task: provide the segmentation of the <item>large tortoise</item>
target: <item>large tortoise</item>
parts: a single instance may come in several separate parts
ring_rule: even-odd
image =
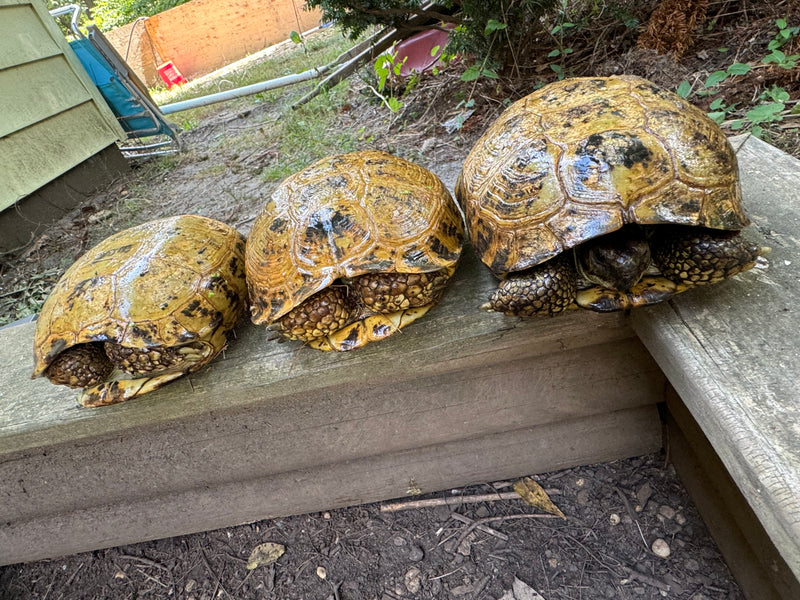
[[[117,403],[153,390],[186,373],[196,371],[213,359],[226,345],[226,334],[243,315],[247,304],[247,292],[244,274],[244,237],[232,228],[212,219],[188,215],[152,221],[117,233],[106,239],[80,257],[64,274],[45,301],[37,323],[34,340],[35,377],[45,376],[54,383],[85,389],[78,397],[83,406],[99,406]]]
[[[554,314],[576,305],[603,312],[655,303],[691,287],[721,281],[753,266],[760,250],[738,234],[749,222],[743,211],[735,152],[719,127],[700,110],[678,96],[636,76],[573,78],[549,84],[511,105],[478,140],[464,162],[456,187],[456,196],[464,210],[470,237],[478,255],[501,280],[498,289],[483,308],[512,315]]]
[[[422,316],[439,299],[459,260],[464,234],[462,219],[453,198],[440,180],[431,172],[413,163],[381,151],[365,151],[326,157],[283,181],[255,221],[247,241],[246,268],[253,323],[270,325],[280,340],[301,340],[316,349],[346,351],[388,336]]]

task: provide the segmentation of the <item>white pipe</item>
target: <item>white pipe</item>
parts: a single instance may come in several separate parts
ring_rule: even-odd
[[[165,105],[158,108],[165,115],[232,99],[273,89],[319,77],[324,74],[325,69],[314,68],[302,72],[226,91]]]

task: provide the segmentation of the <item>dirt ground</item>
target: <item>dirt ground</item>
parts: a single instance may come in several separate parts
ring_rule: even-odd
[[[60,559],[0,568],[0,599],[143,598],[279,598],[289,600],[397,600],[402,598],[503,599],[537,598],[534,590],[547,600],[593,598],[739,599],[743,597],[690,499],[663,455],[653,455],[535,476],[567,518],[547,518],[515,499],[384,512],[378,504],[264,521],[237,527],[80,554]],[[264,134],[265,124],[285,117],[289,100],[256,103],[253,99],[217,105],[181,136],[186,150],[179,155],[137,165],[130,175],[109,186],[12,255],[0,256],[0,324],[33,313],[66,267],[85,250],[114,231],[157,217],[182,213],[202,214],[227,222],[245,233],[276,183],[265,179],[262,173],[285,160],[278,142]],[[469,146],[508,103],[555,76],[546,57],[553,40],[533,40],[517,71],[474,83],[460,82],[458,64],[435,77],[424,77],[404,99],[401,112],[393,116],[375,98],[366,81],[353,78],[347,100],[337,104],[333,127],[350,132],[359,146],[384,149],[416,161],[437,173],[451,188]],[[758,62],[775,34],[775,18],[800,19],[800,1],[764,3],[722,1],[709,3],[715,27],[700,29],[681,60],[635,45],[639,31],[599,18],[571,41],[575,53],[573,75],[627,73],[644,76],[672,90],[684,80],[696,85],[733,62]],[[728,103],[743,102],[772,85],[782,85],[797,99],[799,71],[762,68],[723,83],[717,95]],[[269,566],[246,569],[251,550],[266,541],[285,545],[285,554]],[[458,495],[507,492],[511,482],[496,482],[428,496],[446,501]],[[794,128],[771,128],[771,141],[800,156]],[[660,558],[651,548],[660,538],[671,552]],[[466,98],[474,99],[474,113],[465,113]],[[310,89],[307,85],[290,92],[293,99]],[[706,109],[712,98],[692,98]],[[472,528],[477,521],[489,530]]]
[[[743,598],[690,499],[663,455],[652,455],[604,464],[587,466],[536,476],[537,481],[566,516],[566,521],[543,513],[516,500],[496,500],[385,512],[376,504],[258,522],[242,526],[75,555],[68,558],[0,568],[0,599],[91,599],[178,598],[190,600],[269,598],[292,600],[500,599],[518,580],[531,589],[508,599],[535,600],[534,590],[546,600],[592,598],[666,598],[699,600]],[[283,544],[286,553],[270,565],[247,569],[247,561],[253,548],[267,542]],[[419,497],[451,500],[457,496],[509,492],[511,482],[496,482]],[[665,541],[671,553],[664,559],[650,550],[657,539]],[[473,528],[474,523],[490,528],[486,531]]]

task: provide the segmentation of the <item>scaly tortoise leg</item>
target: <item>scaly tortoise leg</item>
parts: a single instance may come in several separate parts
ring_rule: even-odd
[[[753,267],[760,253],[760,248],[742,237],[738,231],[727,231],[693,227],[674,227],[667,233],[656,235],[651,241],[651,249],[654,261],[664,277],[678,284],[683,284],[688,287],[711,284],[731,277]]]
[[[104,351],[102,343],[86,343],[73,346],[59,353],[45,370],[44,374],[53,384],[62,385],[74,388],[83,388],[106,380],[112,372],[115,367]]]
[[[351,294],[358,302],[363,313],[355,321],[327,336],[309,342],[310,346],[322,350],[347,351],[361,347],[370,342],[385,339],[421,317],[434,305],[438,302],[447,283],[455,271],[455,267],[424,273],[382,273],[366,274],[347,281]]]
[[[356,320],[360,313],[360,308],[345,285],[332,285],[311,296],[275,322],[270,328],[278,334],[277,340],[281,341],[292,340],[299,340],[310,342],[317,339],[326,337]]]
[[[333,285],[313,295],[278,320],[272,327],[281,338],[305,341],[309,346],[322,350],[348,351],[389,336],[424,315],[430,307],[438,301],[447,282],[454,272],[454,268],[427,273],[387,273],[367,274],[343,281],[341,285]]]
[[[213,359],[225,346],[227,339],[224,331],[219,327],[208,340],[190,343],[175,347],[153,348],[130,348],[111,342],[105,342],[105,352],[115,367],[131,377],[119,376],[86,387],[79,397],[77,402],[87,407],[97,407],[120,403],[157,389],[172,381],[201,368]]]
[[[626,291],[618,291],[597,286],[578,292],[577,303],[582,307],[601,312],[608,312],[655,304],[695,286],[712,284],[724,280],[753,267],[762,249],[743,238],[738,231],[711,230],[706,228],[677,226],[660,230],[650,241],[652,258],[663,277],[643,277],[641,281]]]
[[[577,289],[577,275],[571,259],[573,255],[560,255],[532,268],[510,274],[499,282],[498,288],[481,308],[490,312],[500,312],[510,316],[544,316],[557,314],[573,307]]]

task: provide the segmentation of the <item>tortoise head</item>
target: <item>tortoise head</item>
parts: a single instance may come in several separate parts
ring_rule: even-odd
[[[578,271],[585,279],[607,288],[622,291],[628,290],[640,280],[651,263],[650,245],[636,226],[628,226],[609,234],[597,237],[579,246],[575,252]]]

